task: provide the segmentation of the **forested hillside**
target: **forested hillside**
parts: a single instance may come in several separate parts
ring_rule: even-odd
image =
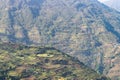
[[[70,57],[70,56],[65,54],[65,53],[60,52],[60,51],[53,48],[47,47],[32,47],[18,44],[8,43],[0,43],[0,80],[92,80],[110,80],[105,77],[98,74],[93,70],[84,65],[84,64],[77,59],[73,58],[75,57]]]
[[[120,40],[120,13],[100,3],[96,0],[0,0],[0,39],[5,42],[23,43],[29,45],[50,46],[54,47],[72,56],[78,57],[79,60],[102,74],[104,74],[113,78],[118,78],[120,75],[120,67],[119,69],[120,61],[120,44],[119,46]]]

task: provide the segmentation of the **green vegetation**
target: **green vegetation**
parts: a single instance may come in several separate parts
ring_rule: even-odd
[[[53,48],[45,47],[30,47],[18,44],[6,43],[0,43],[0,80],[36,80],[34,79],[41,80],[110,80],[103,76],[102,76],[91,69],[87,67],[82,63],[76,59],[66,54],[62,53],[59,51]]]
[[[75,57],[76,57],[86,65],[97,71],[102,74],[107,75],[110,77],[120,77],[120,68],[118,67],[120,63],[120,56],[115,54],[120,54],[120,13],[115,11],[104,5],[100,3],[96,0],[0,0],[0,38],[2,41],[18,43],[24,43],[28,45],[51,46],[56,48]],[[16,61],[20,62],[22,62],[18,64],[27,64],[29,60],[29,65],[36,64],[36,62],[34,62],[36,55],[39,60],[39,58],[51,58],[56,57],[52,54],[42,54],[34,55],[34,54],[30,57],[28,57],[29,53],[26,48],[22,50],[22,46],[20,51],[16,52],[12,49],[4,47],[2,45],[3,50],[2,48],[1,53],[4,52],[4,54],[1,54],[0,58],[3,59],[6,57],[15,57],[7,54],[10,52],[5,52],[4,48],[11,51],[11,53],[18,53],[14,56],[18,56]],[[31,48],[30,52],[33,53],[36,48]],[[7,58],[6,61],[9,61],[9,58]],[[24,55],[20,54],[24,52]],[[41,53],[44,52],[42,49]]]

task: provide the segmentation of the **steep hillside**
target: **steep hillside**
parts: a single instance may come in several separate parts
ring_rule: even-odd
[[[30,45],[52,46],[60,50],[73,56],[78,57],[78,59],[87,65],[103,74],[108,75],[111,77],[119,77],[120,75],[120,68],[117,67],[120,65],[120,45],[119,47],[120,39],[120,13],[117,12],[100,3],[96,0],[0,0],[0,39],[3,41],[10,41],[18,43],[19,42],[24,43]]]
[[[18,44],[4,43],[0,43],[0,80],[92,80],[108,80],[107,78],[98,74],[94,71],[93,70],[88,68],[82,63],[76,59],[59,51],[53,48],[43,47],[29,47],[22,45]]]
[[[119,11],[120,13],[120,3],[119,5],[120,1],[120,0],[109,0],[103,3],[107,4],[106,5]]]

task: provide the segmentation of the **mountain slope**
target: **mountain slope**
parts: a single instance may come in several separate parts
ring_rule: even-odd
[[[93,70],[88,68],[82,63],[78,60],[57,50],[53,48],[43,47],[30,47],[18,44],[6,43],[0,43],[0,79],[3,80],[39,80],[92,80],[108,80],[107,78],[102,76],[98,74],[94,71]]]
[[[119,2],[120,4],[120,0],[109,0],[103,3],[110,7],[115,9],[120,12],[120,6]]]
[[[111,77],[119,77],[120,75],[119,68],[116,66],[119,66],[120,62],[119,58],[120,48],[119,44],[120,42],[120,13],[117,12],[100,3],[96,0],[16,0],[10,0],[4,1],[6,0],[0,0],[0,39],[3,41],[10,41],[18,43],[19,42],[24,43],[30,45],[52,46],[64,52],[76,57],[81,61],[92,68],[98,71],[102,74],[108,75]]]

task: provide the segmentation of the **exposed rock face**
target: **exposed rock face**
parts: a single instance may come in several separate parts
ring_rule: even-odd
[[[108,74],[111,78],[111,74],[112,74],[114,78],[115,76],[119,77],[120,75],[115,75],[117,74],[119,69],[114,69],[120,64],[119,60],[120,48],[119,44],[120,42],[120,13],[117,12],[111,9],[100,3],[96,0],[6,0],[0,0],[0,37],[2,41],[9,41],[23,43],[31,45],[33,44],[42,46],[47,45],[55,47],[69,54],[77,57],[83,62],[101,73]],[[114,71],[116,74],[114,74],[110,71]]]

